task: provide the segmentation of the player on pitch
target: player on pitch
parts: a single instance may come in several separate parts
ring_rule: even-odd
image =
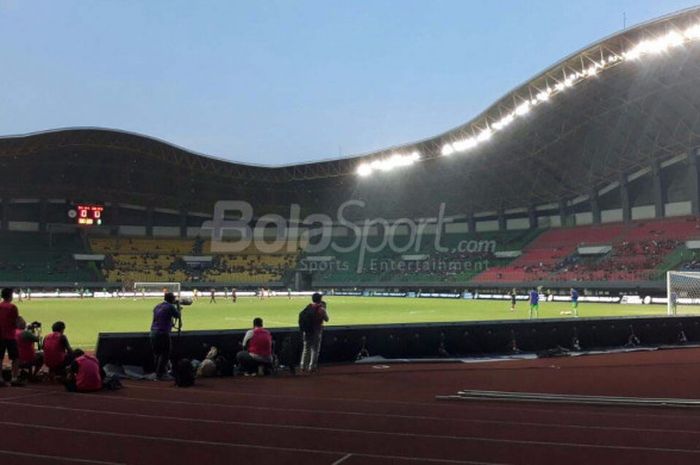
[[[533,311],[536,319],[538,317],[539,305],[539,294],[536,288],[533,288],[529,294],[529,301],[530,307],[529,318],[532,319],[533,317]]]
[[[572,310],[574,317],[578,317],[579,316],[578,309],[578,302],[579,294],[577,290],[571,287],[570,292],[571,302],[572,306]]]

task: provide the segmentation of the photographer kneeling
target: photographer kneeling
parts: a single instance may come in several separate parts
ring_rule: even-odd
[[[265,373],[265,368],[272,368],[272,337],[270,332],[263,328],[263,321],[260,317],[253,319],[253,328],[246,333],[242,342],[244,350],[238,352],[236,357],[240,367],[246,375],[253,375],[257,372],[260,377]]]
[[[66,390],[70,392],[94,392],[102,390],[105,374],[96,358],[90,355],[85,354],[82,349],[77,349],[73,352],[74,358],[70,365],[65,384]]]
[[[15,334],[19,355],[19,364],[20,370],[28,370],[30,380],[35,379],[44,362],[43,352],[37,348],[41,349],[40,341],[41,322],[33,322],[28,326],[23,318],[19,316]]]
[[[72,349],[68,340],[64,333],[66,327],[65,323],[61,321],[57,321],[52,326],[52,332],[43,338],[43,347],[44,363],[49,369],[50,375],[62,378],[65,376],[65,370],[70,364],[73,359]]]

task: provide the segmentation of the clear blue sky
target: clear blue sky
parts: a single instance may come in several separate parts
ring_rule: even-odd
[[[468,121],[509,90],[570,53],[621,29],[625,12],[628,26],[691,6],[695,2],[676,0],[561,0],[415,1],[411,0],[319,1],[208,1],[144,0],[138,1],[0,0],[0,134],[7,135],[69,126],[97,126],[123,129],[154,136],[196,151],[236,161],[275,165],[358,154],[432,136]]]

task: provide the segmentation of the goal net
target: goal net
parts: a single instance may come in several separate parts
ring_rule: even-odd
[[[180,299],[181,283],[167,282],[134,282],[132,289],[135,297],[141,297],[146,298],[155,297],[162,298],[165,292],[170,292],[174,293]]]
[[[667,274],[667,315],[675,315],[679,313],[695,313],[700,312],[700,272],[680,271],[669,271]]]

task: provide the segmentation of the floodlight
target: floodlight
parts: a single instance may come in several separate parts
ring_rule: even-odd
[[[559,93],[585,79],[594,77],[598,75],[599,70],[604,70],[611,65],[621,61],[642,59],[645,55],[658,54],[693,40],[700,40],[700,23],[691,26],[682,31],[671,31],[664,35],[653,39],[642,40],[627,50],[618,54],[614,53],[602,58],[600,62],[595,61],[587,68],[565,74],[562,81],[537,93],[535,97],[521,103],[500,119],[492,123],[485,129],[481,130],[478,134],[443,145],[441,153],[446,156],[459,152],[463,152],[489,140],[495,132],[502,130],[517,118],[526,115],[538,104],[549,100],[553,94]],[[377,170],[387,171],[396,167],[409,165],[420,159],[420,154],[416,151],[408,155],[394,154],[389,158],[362,164],[356,169],[359,175],[366,176]]]
[[[362,163],[357,169],[357,174],[364,177],[369,175],[372,173],[372,169],[369,165]]]

